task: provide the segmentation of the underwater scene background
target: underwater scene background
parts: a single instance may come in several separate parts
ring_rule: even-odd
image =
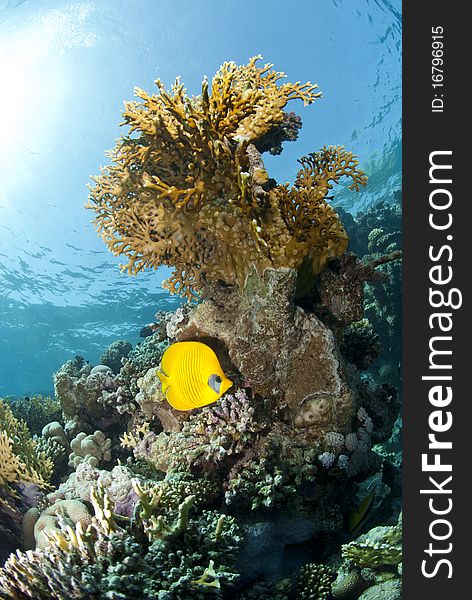
[[[298,2],[294,14],[269,2],[137,2],[56,2],[45,0],[18,2],[0,1],[0,45],[2,88],[0,107],[6,117],[0,143],[0,341],[0,395],[20,394],[52,390],[51,373],[70,357],[78,353],[95,363],[106,346],[118,337],[137,343],[140,329],[158,310],[177,306],[180,302],[162,291],[161,284],[169,272],[165,269],[144,272],[132,279],[118,272],[119,259],[114,259],[94,233],[90,212],[84,210],[89,179],[107,161],[103,151],[112,147],[119,134],[120,113],[125,99],[132,99],[135,85],[150,92],[157,77],[169,86],[179,74],[190,93],[198,93],[203,75],[211,76],[226,59],[242,64],[257,53],[290,76],[291,80],[316,81],[324,97],[307,111],[292,107],[302,118],[303,126],[296,144],[286,143],[282,155],[266,158],[269,174],[278,181],[291,181],[296,159],[328,144],[344,145],[355,153],[369,178],[369,185],[357,194],[336,192],[335,202],[355,213],[381,199],[390,202],[401,183],[401,123],[400,2],[366,1]]]
[[[190,598],[392,600],[401,598],[401,37],[401,3],[378,0],[297,2],[294,9],[275,2],[57,1],[0,1],[0,109],[5,116],[0,144],[0,555],[0,599]]]

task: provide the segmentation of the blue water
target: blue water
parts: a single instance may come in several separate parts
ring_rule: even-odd
[[[367,189],[358,194],[340,192],[336,201],[354,213],[381,198],[389,199],[401,182],[401,0],[298,0],[294,9],[276,0],[132,0],[69,1],[59,0],[0,0],[0,261],[0,395],[19,395],[52,389],[52,372],[78,352],[95,363],[106,345],[121,337],[137,343],[140,327],[152,320],[156,310],[176,307],[181,302],[160,288],[168,272],[164,269],[130,278],[118,272],[118,260],[111,256],[90,225],[92,214],[84,209],[89,178],[107,160],[104,153],[119,135],[123,99],[132,99],[134,85],[151,91],[156,76],[169,85],[180,74],[190,93],[198,93],[203,75],[211,76],[225,59],[243,63],[258,52],[292,80],[318,82],[324,98],[308,108],[294,102],[288,107],[301,115],[304,124],[298,142],[286,145],[281,157],[265,157],[270,174],[280,182],[294,179],[297,158],[328,144],[344,144],[357,153],[370,179]]]

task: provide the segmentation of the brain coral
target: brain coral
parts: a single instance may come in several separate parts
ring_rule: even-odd
[[[348,238],[335,211],[325,200],[330,189],[344,176],[351,179],[351,188],[357,190],[366,183],[366,177],[359,169],[353,155],[341,147],[327,147],[300,160],[301,167],[294,185],[278,185],[268,177],[258,149],[265,150],[267,138],[277,138],[277,131],[286,126],[287,116],[283,109],[291,99],[300,99],[307,106],[320,96],[316,84],[280,82],[285,74],[273,70],[271,63],[260,67],[255,56],[247,65],[239,66],[232,62],[225,62],[210,83],[204,78],[200,95],[189,97],[179,78],[168,92],[157,79],[158,94],[150,95],[140,89],[134,90],[141,101],[126,102],[123,117],[129,131],[109,154],[113,162],[93,180],[88,206],[96,212],[94,223],[100,235],[114,255],[124,255],[129,262],[121,267],[132,275],[148,267],[171,266],[175,270],[165,285],[172,291],[190,298],[205,291],[207,284],[223,282],[227,284],[243,286],[252,267],[260,273],[268,267],[299,267],[307,258],[316,274],[328,260],[346,251]]]

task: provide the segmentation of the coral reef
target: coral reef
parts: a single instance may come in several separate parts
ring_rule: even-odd
[[[345,572],[340,570],[332,586],[332,594],[335,599],[346,600],[357,600],[360,596],[370,585],[364,580],[359,572],[354,570]]]
[[[377,382],[389,382],[400,388],[401,334],[401,308],[402,270],[401,263],[397,260],[379,266],[378,270],[386,276],[384,281],[366,285],[365,294],[365,313],[379,339],[383,351],[380,360],[372,364],[369,370]],[[375,204],[351,220],[342,219],[350,238],[350,249],[365,260],[374,260],[383,255],[392,253],[402,248],[402,227],[401,192],[396,192],[393,197]]]
[[[13,414],[17,419],[25,422],[29,430],[32,435],[39,435],[46,424],[52,421],[59,421],[62,415],[60,403],[56,398],[52,398],[48,396],[34,395],[30,397],[26,396],[21,398],[9,399],[3,400],[10,408]]]
[[[279,184],[268,176],[261,154],[280,154],[283,143],[297,139],[301,118],[284,110],[291,99],[310,104],[320,96],[313,84],[288,83],[269,65],[261,66],[257,57],[242,66],[225,62],[211,82],[203,81],[201,95],[189,97],[179,80],[168,92],[159,80],[155,96],[136,89],[138,101],[125,103],[124,121],[129,129],[110,154],[111,165],[102,170],[90,192],[89,207],[95,211],[95,227],[112,252],[128,260],[123,268],[131,274],[165,265],[174,269],[166,287],[195,302],[184,304],[172,312],[161,312],[140,331],[143,341],[135,346],[119,339],[105,349],[97,366],[76,355],[54,374],[55,399],[13,403],[11,408],[23,412],[36,436],[0,401],[0,531],[8,540],[2,554],[17,548],[0,571],[0,586],[4,599],[151,598],[179,600],[212,598],[249,600],[346,599],[398,596],[401,565],[401,523],[397,523],[401,473],[398,460],[399,400],[395,386],[382,380],[377,358],[394,343],[379,321],[394,314],[391,278],[398,276],[400,253],[395,210],[381,205],[345,222],[357,255],[347,252],[348,235],[331,203],[333,187],[343,178],[356,191],[368,181],[353,155],[342,147],[327,147],[303,157],[294,184]],[[216,402],[200,409],[175,411],[166,400],[158,374],[165,349],[179,341],[200,341],[212,349],[233,387]],[[386,314],[380,311],[384,291]],[[389,323],[397,333],[398,320]]]
[[[398,565],[402,560],[402,551],[401,546],[402,530],[401,525],[372,528],[368,533],[361,536],[356,540],[342,547],[342,556],[355,565],[362,568],[366,567],[376,569],[391,565]]]
[[[67,361],[53,376],[55,393],[60,403],[63,412],[66,434],[73,436],[82,431],[100,429],[102,425],[109,427],[110,423],[103,406],[99,401],[103,392],[115,390],[117,386],[114,380],[112,369],[104,365],[98,365],[94,367],[87,363],[83,357],[77,356],[72,360]]]
[[[291,597],[292,583],[289,579],[284,579],[272,583],[268,582],[257,582],[249,588],[245,589],[241,596],[241,600],[287,600]]]
[[[359,600],[402,600],[402,586],[400,580],[389,580],[378,584],[377,584],[367,589],[359,598]]]
[[[230,587],[237,578],[232,567],[240,540],[237,526],[232,518],[212,511],[190,511],[188,498],[183,499],[180,506],[185,505],[185,515],[172,535],[156,535],[150,544],[144,542],[142,536],[147,522],[139,517],[141,511],[137,509],[137,527],[118,526],[109,499],[101,489],[97,488],[92,493],[91,498],[95,515],[85,530],[80,520],[75,527],[59,522],[59,528],[51,532],[46,547],[24,553],[18,552],[9,558],[0,573],[0,584],[4,598],[30,598],[36,600],[60,600],[83,597],[109,597],[125,599],[132,595],[136,597],[174,598],[178,600],[189,598],[221,597],[222,592]]]
[[[9,407],[0,399],[0,449],[1,454],[0,467],[0,488],[14,494],[13,484],[28,482],[46,486],[50,478],[53,468],[52,462],[48,459],[44,453],[38,450],[37,445],[30,433],[25,422],[17,420]]]
[[[372,430],[372,441],[376,443],[381,443],[387,441],[391,435],[399,413],[400,405],[397,388],[390,384],[386,383],[381,385],[371,384],[366,381],[362,381],[358,388],[359,395],[362,403],[368,413],[373,425]]]
[[[215,470],[233,463],[235,459],[251,446],[258,432],[264,428],[264,424],[254,418],[254,407],[244,390],[239,389],[233,394],[226,394],[218,404],[206,407],[191,416],[185,422],[163,420],[164,432],[158,435],[146,428],[137,428],[140,435],[129,437],[125,445],[133,448],[135,456],[149,460],[161,470],[167,472],[189,471],[214,474]]]
[[[341,600],[384,598],[401,599],[402,526],[400,513],[396,526],[378,526],[373,528],[353,541],[342,546],[342,555],[345,560],[340,569],[332,589],[334,598]]]
[[[296,427],[304,430],[306,436],[318,437],[327,431],[348,432],[354,415],[356,400],[332,333],[314,314],[309,314],[295,305],[294,300],[297,274],[293,269],[278,270],[268,269],[261,278],[255,273],[249,278],[243,295],[230,289],[221,290],[218,299],[208,300],[196,307],[176,335],[178,341],[197,339],[206,340],[223,358],[226,354],[243,381],[260,397],[275,400],[279,411],[285,410],[284,419]],[[305,368],[307,364],[311,365],[310,371]]]
[[[271,435],[264,439],[259,445],[255,445],[245,456],[234,465],[229,474],[226,485],[225,500],[228,505],[242,509],[250,508],[251,510],[272,509],[283,506],[292,500],[297,493],[303,483],[314,481],[316,473],[315,458],[316,453],[314,449],[297,447],[295,442],[283,436]]]
[[[54,538],[54,534],[60,531],[60,522],[68,523],[73,529],[79,522],[84,531],[92,522],[92,517],[88,509],[85,504],[78,500],[62,500],[47,508],[38,515],[37,521],[30,514],[23,522],[24,529],[26,535],[28,526],[29,528],[34,522],[33,534],[36,548],[43,549],[49,545]]]
[[[67,450],[70,448],[70,444],[63,427],[58,421],[52,421],[44,426],[41,433],[42,437],[47,440],[51,438],[51,441],[56,443],[62,447]]]
[[[41,489],[47,489],[54,471],[54,465],[51,459],[32,437],[25,422],[17,419],[8,405],[0,399],[0,559],[17,546],[17,541],[22,539],[21,525],[23,513],[35,503]]]
[[[372,324],[366,319],[362,319],[347,326],[344,331],[344,338],[340,350],[346,360],[351,364],[355,365],[358,370],[363,371],[369,368],[375,361],[378,357],[382,349],[379,336],[374,330]]]
[[[282,122],[278,125],[274,126],[265,134],[254,141],[254,144],[259,153],[268,152],[273,155],[277,155],[281,154],[283,141],[295,141],[298,137],[298,133],[302,126],[301,118],[295,112],[284,112]]]
[[[159,332],[155,332],[140,343],[123,359],[120,371],[114,378],[114,388],[102,391],[99,401],[104,407],[113,406],[121,414],[133,414],[140,406],[146,416],[150,418],[154,415],[152,403],[149,404],[146,394],[139,394],[140,390],[139,384],[140,380],[150,369],[154,369],[159,366],[162,356],[168,345],[167,339]]]
[[[36,444],[37,451],[43,454],[48,461],[53,465],[52,473],[50,478],[51,484],[56,485],[63,474],[67,461],[66,462],[67,455],[66,448],[54,439],[41,436],[32,436]]]
[[[373,283],[388,281],[388,275],[378,270],[380,266],[398,259],[400,255],[393,253],[392,255],[384,256],[370,262],[360,261],[355,254],[346,254],[330,262],[325,270],[314,280],[311,296],[306,289],[307,298],[302,299],[302,304],[310,310],[314,311],[324,322],[336,331],[362,319],[364,315],[365,289],[366,282]]]
[[[60,484],[57,489],[47,494],[47,501],[51,505],[60,500],[79,500],[90,503],[92,491],[95,487],[100,486],[106,491],[108,497],[113,504],[113,509],[116,514],[131,517],[137,500],[137,496],[134,490],[134,481],[139,478],[124,465],[116,465],[109,471],[95,467],[87,462],[81,462],[74,472],[70,474],[66,481]]]

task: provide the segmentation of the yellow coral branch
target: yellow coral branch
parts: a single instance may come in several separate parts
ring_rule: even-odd
[[[124,123],[129,127],[129,135],[123,136],[109,155],[113,163],[93,179],[88,206],[95,211],[95,227],[113,254],[127,257],[122,269],[133,276],[145,268],[172,267],[174,272],[164,285],[173,292],[193,300],[208,284],[221,283],[242,286],[253,266],[260,274],[267,267],[298,267],[309,256],[317,273],[328,260],[346,250],[347,237],[334,211],[324,200],[328,192],[341,177],[351,178],[351,189],[357,190],[367,181],[352,154],[339,147],[330,147],[300,160],[302,166],[294,188],[279,186],[269,192],[269,179],[261,160],[255,159],[257,141],[280,127],[284,119],[284,109],[289,101],[299,98],[306,106],[321,96],[315,84],[283,81],[285,74],[274,70],[272,64],[259,65],[260,56],[254,56],[245,66],[226,61],[210,82],[204,78],[200,96],[190,97],[178,78],[169,91],[157,80],[158,93],[151,95],[137,87],[135,91],[139,101],[125,102]]]

